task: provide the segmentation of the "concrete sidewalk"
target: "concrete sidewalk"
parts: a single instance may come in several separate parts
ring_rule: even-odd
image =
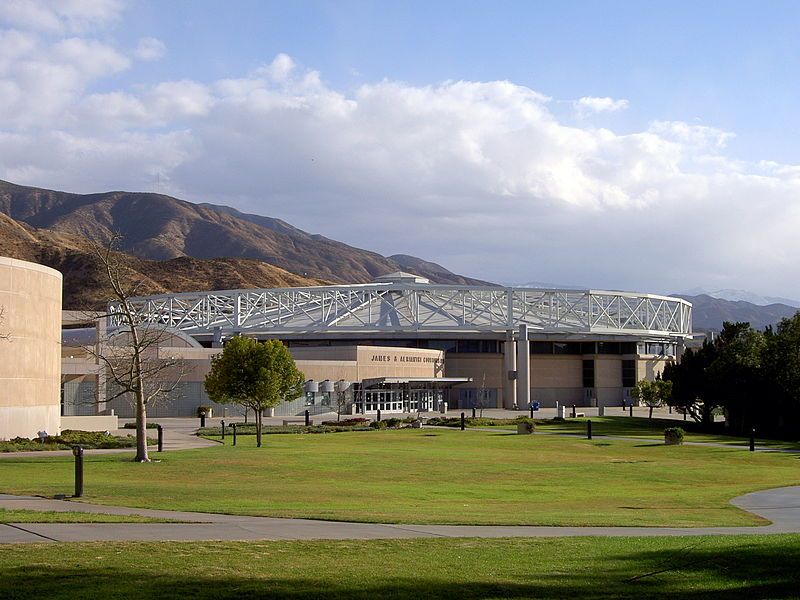
[[[612,537],[637,536],[678,536],[800,533],[800,485],[751,493],[733,500],[731,504],[772,521],[768,527],[710,527],[688,528],[638,527],[548,527],[526,526],[471,526],[357,523],[224,515],[115,507],[29,497],[0,495],[0,507],[37,510],[79,511],[115,514],[132,514],[189,521],[185,523],[83,523],[77,524],[55,523],[0,525],[0,543],[111,541],[166,541],[257,540],[388,539],[432,537],[476,537],[480,538],[589,536]]]

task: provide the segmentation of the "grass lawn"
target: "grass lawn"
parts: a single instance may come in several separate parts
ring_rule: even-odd
[[[98,600],[111,598],[140,599],[314,598],[324,600],[344,598],[448,598],[473,599],[506,598],[695,598],[740,599],[798,597],[797,574],[800,570],[800,535],[731,537],[655,538],[448,539],[306,542],[189,543],[94,543],[50,545],[0,545],[0,597],[9,600],[32,598]]]
[[[95,513],[48,511],[40,511],[20,509],[6,509],[0,508],[0,523],[152,523],[181,522],[173,520],[159,519],[136,515],[117,515],[102,513]]]
[[[539,435],[521,436],[502,431],[404,430],[329,434],[265,436],[265,447],[256,449],[254,436],[241,436],[237,448],[227,444],[203,449],[151,455],[161,461],[137,465],[124,455],[86,456],[85,500],[89,502],[166,509],[358,521],[475,524],[698,526],[705,525],[754,525],[763,521],[728,504],[731,498],[757,489],[800,484],[800,458],[794,455],[755,453],[734,449],[664,445],[660,443],[598,440]],[[0,459],[0,492],[34,495],[70,493],[73,473],[71,457],[13,458]]]
[[[537,429],[543,432],[586,434],[587,420],[592,420],[593,435],[602,435],[648,439],[658,439],[663,441],[663,430],[669,427],[681,427],[686,431],[685,442],[709,442],[722,444],[747,446],[750,438],[746,438],[703,432],[701,425],[693,422],[668,419],[650,419],[638,417],[612,416],[599,417],[568,419],[561,421],[549,421],[537,422]],[[800,443],[795,441],[765,440],[756,438],[757,447],[779,449],[800,450]]]
[[[562,421],[556,420],[536,420],[536,430],[542,432],[572,434],[584,436],[587,430],[587,420],[592,421],[594,435],[599,436],[603,435],[621,437],[662,440],[664,429],[670,427],[681,427],[686,431],[685,442],[705,442],[743,446],[749,445],[749,438],[738,437],[716,432],[706,432],[703,425],[690,421],[685,422],[681,420],[619,416],[603,416],[605,417],[575,418],[568,418]],[[511,419],[467,419],[465,424],[469,427],[516,430],[516,423]],[[794,441],[761,439],[756,438],[757,447],[764,448],[800,451],[800,442]],[[452,426],[459,427],[458,419],[455,418]]]

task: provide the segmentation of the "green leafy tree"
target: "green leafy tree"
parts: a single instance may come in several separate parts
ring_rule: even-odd
[[[783,319],[774,331],[770,326],[764,333],[765,343],[762,366],[764,387],[770,410],[760,411],[759,415],[763,418],[772,416],[772,420],[768,420],[764,424],[777,431],[788,430],[796,437],[800,434],[800,375],[800,312],[791,317]]]
[[[739,322],[735,323],[725,322],[722,330],[715,343],[717,356],[707,370],[708,399],[713,405],[725,408],[729,423],[735,431],[742,433],[755,424],[756,410],[755,403],[763,393],[762,356],[766,346],[766,340],[764,334],[752,328],[749,323]],[[763,406],[757,410],[763,410]]]
[[[262,446],[262,432],[263,410],[276,406],[282,401],[299,397],[302,393],[303,373],[298,370],[288,349],[278,340],[271,340],[261,343],[252,339],[238,336],[231,339],[226,343],[222,353],[212,358],[211,369],[205,380],[205,389],[210,399],[221,404],[235,403],[247,409],[252,409],[256,417],[256,432],[257,448]]]
[[[694,420],[709,424],[713,422],[713,410],[716,406],[713,401],[713,395],[709,393],[707,370],[716,358],[717,354],[715,346],[706,340],[701,348],[696,350],[687,349],[678,363],[668,363],[664,368],[663,379],[673,383],[670,405],[690,415]]]
[[[654,408],[662,406],[668,402],[671,396],[673,382],[664,380],[659,377],[655,380],[651,381],[644,379],[638,382],[636,386],[631,390],[631,396],[649,407],[649,418],[652,418]]]

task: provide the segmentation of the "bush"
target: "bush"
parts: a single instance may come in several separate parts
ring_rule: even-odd
[[[372,421],[369,426],[374,429],[386,429],[387,427],[387,421]]]
[[[17,437],[7,442],[0,442],[0,452],[69,450],[73,446],[79,445],[86,449],[104,449],[129,448],[137,446],[135,436],[114,436],[104,432],[91,432],[76,430],[65,430],[58,436],[48,436],[42,444],[37,438],[29,439]],[[148,444],[155,444],[156,440],[148,438]]]
[[[399,418],[390,418],[383,421],[386,423],[386,427],[389,428],[399,428],[404,422],[404,420]]]
[[[665,444],[670,445],[680,445],[683,443],[685,432],[681,427],[672,427],[664,429],[664,434]]]
[[[132,423],[127,423],[123,424],[122,428],[125,429],[136,429],[136,423],[134,422],[130,422]],[[157,429],[158,427],[158,423],[151,422],[147,422],[146,424],[146,428],[149,429]]]
[[[359,426],[369,426],[369,419],[358,417],[354,417],[335,421],[327,421],[321,422],[323,426],[350,427]]]

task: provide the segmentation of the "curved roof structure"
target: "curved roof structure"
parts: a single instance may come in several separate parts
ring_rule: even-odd
[[[250,289],[170,294],[136,298],[130,300],[140,322],[156,323],[195,335],[202,334],[248,332],[273,336],[306,334],[361,333],[428,333],[505,332],[526,323],[531,333],[629,335],[680,338],[691,335],[691,304],[683,299],[656,295],[609,291],[439,285],[419,282],[405,276],[394,280],[363,284],[273,289]],[[110,327],[120,326],[119,305],[110,304]]]

